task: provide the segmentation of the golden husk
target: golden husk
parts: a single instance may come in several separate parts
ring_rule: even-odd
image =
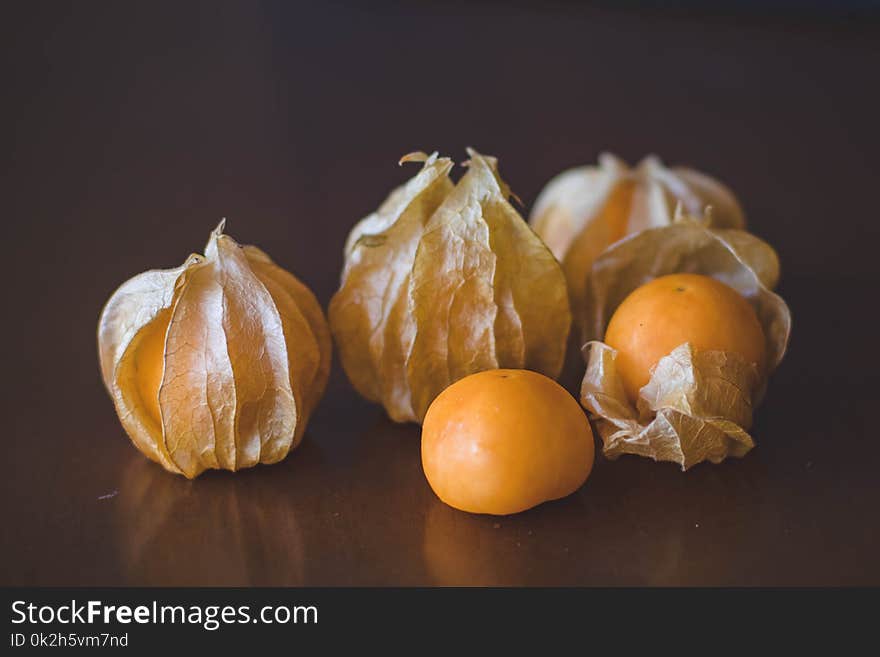
[[[745,220],[740,205],[731,191],[720,182],[695,170],[683,167],[666,168],[656,156],[647,157],[633,169],[611,154],[600,154],[598,166],[585,166],[567,170],[551,180],[538,196],[530,216],[530,223],[562,264],[568,283],[575,324],[582,327],[588,310],[586,297],[590,288],[589,277],[593,262],[607,248],[617,240],[645,229],[672,224],[676,206],[681,204],[685,211],[697,217],[707,205],[713,207],[713,226],[724,228],[744,228]]]
[[[357,224],[347,240],[341,286],[329,305],[329,321],[347,376],[361,395],[384,406],[392,420],[421,422],[431,402],[450,383],[475,372],[502,367],[531,369],[555,378],[561,371],[571,319],[564,276],[557,260],[509,203],[510,190],[498,175],[496,160],[469,149],[468,170],[456,185],[448,176],[453,164],[449,159],[415,152],[401,161],[423,161],[421,172],[391,194],[378,210]]]
[[[698,220],[680,214],[672,225],[643,231],[614,244],[593,263],[588,299],[585,329],[590,340],[583,346],[587,367],[582,385],[581,402],[591,413],[604,444],[604,453],[612,460],[625,452],[678,463],[684,470],[706,459],[716,464],[728,456],[744,456],[755,444],[749,433],[753,410],[763,396],[768,376],[778,365],[786,350],[792,321],[786,302],[770,290],[778,282],[779,264],[772,247],[745,231],[709,228],[709,219]],[[695,352],[686,342],[660,360],[635,406],[628,400],[615,370],[615,350],[600,341],[612,313],[630,292],[655,277],[682,272],[708,275],[738,290],[754,307],[765,334],[767,362],[762,371],[733,353],[715,351]]]
[[[209,468],[233,470],[282,460],[300,441],[309,417],[322,396],[329,372],[331,352],[329,331],[322,311],[312,292],[255,246],[240,246],[223,232],[223,221],[209,238],[204,256],[192,255],[180,268],[144,272],[123,284],[110,298],[99,320],[98,341],[102,376],[124,428],[140,451],[168,470],[192,478]],[[144,354],[151,339],[161,340],[159,380],[155,399],[145,399],[144,379],[150,375]],[[148,409],[158,404],[159,418]]]

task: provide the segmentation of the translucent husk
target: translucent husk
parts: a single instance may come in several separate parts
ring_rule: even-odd
[[[744,228],[745,222],[739,203],[728,188],[709,176],[685,167],[666,167],[656,156],[649,156],[632,168],[615,156],[605,153],[599,156],[599,166],[585,166],[567,170],[551,180],[537,197],[529,221],[562,264],[568,283],[575,323],[580,327],[585,321],[590,272],[594,261],[602,252],[619,239],[642,230],[672,224],[678,203],[690,214],[699,216],[708,204],[714,208],[712,223],[719,228]]]
[[[779,268],[777,256],[769,245],[744,231],[709,228],[709,218],[699,220],[679,214],[671,226],[650,229],[620,240],[593,263],[586,328],[590,339],[583,348],[587,366],[581,389],[581,403],[589,410],[604,444],[603,452],[611,459],[627,453],[675,462],[685,469],[706,459],[716,464],[729,456],[741,457],[755,445],[749,433],[753,410],[764,395],[767,379],[785,354],[792,320],[786,303],[770,289],[778,282]],[[762,370],[732,353],[716,351],[695,352],[686,342],[658,362],[647,385],[642,388],[636,406],[628,400],[615,369],[615,350],[599,340],[614,310],[633,289],[656,277],[681,272],[709,275],[737,289],[753,306],[765,333],[767,361]]]
[[[322,310],[312,293],[295,276],[275,265],[269,257],[255,246],[240,246],[223,232],[223,221],[209,238],[204,256],[192,255],[178,269],[146,271],[123,284],[108,301],[99,320],[98,341],[102,376],[123,426],[139,450],[168,470],[192,478],[209,468],[233,470],[280,461],[300,442],[309,417],[323,394],[329,372],[331,349],[329,331]]]
[[[421,421],[434,398],[451,383],[474,372],[502,367],[532,369],[555,378],[561,370],[571,320],[564,276],[556,259],[508,201],[510,190],[499,177],[496,160],[469,149],[468,170],[456,185],[448,176],[454,164],[447,158],[414,152],[401,160],[423,162],[421,172],[391,194],[378,210],[357,224],[347,240],[341,286],[329,305],[329,321],[345,370],[354,387],[366,398],[381,403],[394,421]]]

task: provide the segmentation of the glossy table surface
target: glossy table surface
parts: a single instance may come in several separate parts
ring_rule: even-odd
[[[880,25],[875,18],[673,14],[589,8],[563,3],[546,9],[473,2],[466,11],[434,3],[417,12],[382,2],[369,12],[347,5],[231,4],[141,5],[19,5],[4,22],[4,174],[4,474],[0,479],[0,584],[81,585],[753,585],[880,584],[880,466],[877,296],[880,223],[877,216]],[[354,393],[336,359],[327,392],[300,447],[283,462],[235,474],[211,472],[192,482],[170,475],[138,454],[123,433],[98,375],[94,331],[100,307],[118,284],[146,268],[174,266],[202,246],[221,216],[236,239],[259,245],[310,285],[325,305],[336,287],[346,231],[409,174],[395,165],[406,151],[439,149],[461,160],[467,144],[499,156],[503,175],[528,208],[550,176],[610,150],[631,161],[649,153],[702,169],[724,180],[739,194],[754,232],[777,246],[784,268],[780,291],[793,309],[794,329],[789,354],[773,379],[752,431],[759,446],[743,459],[688,470],[633,457],[598,461],[587,484],[574,495],[509,518],[471,516],[446,507],[433,494],[421,473],[418,426],[396,425]],[[572,349],[563,383],[576,392],[583,366]]]

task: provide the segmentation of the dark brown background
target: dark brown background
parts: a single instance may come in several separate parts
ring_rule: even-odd
[[[4,296],[3,453],[0,584],[233,584],[237,585],[450,584],[880,584],[880,516],[877,331],[880,26],[874,16],[763,14],[731,10],[719,15],[553,4],[540,8],[486,2],[455,10],[440,2],[418,10],[384,2],[367,11],[347,5],[90,3],[3,5],[2,183]],[[438,149],[461,160],[468,144],[500,157],[503,174],[528,207],[549,177],[609,149],[632,161],[650,152],[714,173],[739,193],[755,233],[775,244],[784,266],[782,287],[794,315],[793,343],[753,427],[758,447],[744,459],[682,473],[673,466],[630,457],[597,464],[585,487],[570,498],[502,519],[457,513],[435,499],[420,470],[417,426],[396,426],[351,390],[336,360],[327,394],[300,448],[281,464],[235,474],[212,472],[193,482],[167,474],[137,454],[122,431],[98,376],[94,331],[100,307],[118,284],[146,268],[174,266],[202,245],[222,215],[234,238],[259,245],[308,283],[325,305],[336,286],[346,231],[409,174],[394,164],[405,151]],[[574,355],[565,383],[574,391],[581,373]]]

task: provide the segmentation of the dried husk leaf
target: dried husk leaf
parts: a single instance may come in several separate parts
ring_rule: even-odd
[[[555,258],[509,203],[510,190],[498,175],[496,161],[469,149],[468,171],[455,186],[448,176],[453,164],[446,158],[417,154],[406,158],[424,160],[423,169],[404,186],[394,191],[378,212],[358,223],[348,240],[341,287],[331,301],[328,318],[348,377],[363,396],[381,403],[394,421],[421,421],[431,401],[447,386],[470,373],[501,367],[532,369],[556,378],[561,370],[570,322],[564,276]]]
[[[590,411],[604,444],[604,453],[612,460],[625,452],[678,463],[684,470],[706,459],[716,464],[729,456],[741,457],[755,445],[749,433],[753,410],[763,397],[768,377],[780,362],[787,347],[791,323],[790,313],[784,301],[768,288],[778,280],[779,266],[775,252],[765,243],[744,231],[709,229],[707,220],[679,215],[671,226],[646,230],[616,243],[595,261],[592,270],[587,329],[592,339],[583,347],[587,366],[581,390],[581,403]],[[717,351],[695,352],[686,342],[658,362],[635,407],[628,399],[615,369],[615,350],[599,340],[613,312],[630,292],[656,277],[681,272],[709,275],[738,290],[754,307],[765,334],[767,361],[762,371],[735,354]]]
[[[715,179],[688,168],[680,167],[667,168],[657,157],[649,156],[633,168],[612,155],[606,153],[599,156],[599,165],[579,167],[564,172],[552,179],[539,194],[530,217],[530,222],[562,264],[568,282],[575,322],[579,327],[583,325],[589,289],[589,277],[593,262],[608,247],[621,238],[648,228],[664,226],[672,223],[677,204],[693,215],[700,215],[707,205],[714,207],[713,225],[720,228],[744,228],[745,220],[740,205],[729,189]]]
[[[162,320],[162,315],[167,315],[174,304],[178,285],[190,267],[198,266],[202,257],[194,254],[181,266],[174,269],[149,271],[136,276],[120,286],[105,306],[99,322],[98,333],[99,356],[103,380],[115,404],[121,423],[137,448],[147,456],[172,472],[181,472],[160,448],[154,437],[157,428],[151,418],[139,408],[141,400],[135,392],[133,360],[147,327]]]
[[[312,413],[323,395],[329,375],[332,350],[332,343],[328,325],[321,306],[311,290],[289,272],[276,265],[269,256],[255,246],[246,245],[243,249],[253,271],[270,292],[279,309],[289,350],[293,353],[290,360],[294,368],[291,378],[301,386],[303,411],[306,417]],[[306,425],[305,421],[297,424],[294,442],[297,445]]]
[[[241,247],[222,232],[223,222],[210,237],[204,256],[191,256],[183,266],[172,270],[146,272],[126,282],[109,300],[99,321],[98,338],[102,375],[124,427],[139,450],[168,470],[192,478],[209,468],[233,470],[281,460],[299,442],[310,414],[322,394],[329,371],[330,335],[317,300],[301,283],[254,247]],[[147,383],[155,376],[155,388]]]
[[[404,185],[393,191],[379,209],[356,225],[348,238],[341,287],[331,300],[328,311],[330,324],[346,374],[357,391],[366,398],[383,404],[392,420],[401,422],[415,419],[406,368],[416,330],[408,292],[415,253],[427,221],[454,186],[448,175],[454,163],[447,158],[438,158],[436,153],[425,159],[422,170]]]

